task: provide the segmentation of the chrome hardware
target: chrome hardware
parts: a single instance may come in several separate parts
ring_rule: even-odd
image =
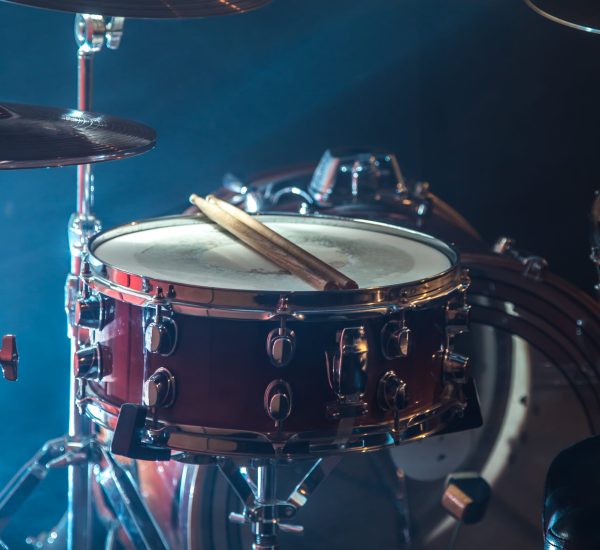
[[[396,320],[387,322],[381,330],[381,340],[382,352],[385,358],[389,360],[407,357],[410,353],[412,346],[412,339],[411,330],[407,327],[404,318],[400,321]]]
[[[508,237],[500,237],[496,242],[492,249],[494,253],[511,257],[518,261],[524,266],[523,275],[528,278],[538,281],[542,279],[544,271],[548,266],[547,260],[540,256],[532,255],[522,252],[515,248],[515,240]]]
[[[269,332],[267,339],[267,353],[272,364],[276,367],[285,367],[290,363],[294,355],[296,344],[295,332],[285,327],[285,322],[282,318],[282,326]]]
[[[177,299],[169,303],[169,310],[187,315],[243,319],[270,320],[281,314],[276,311],[281,297],[287,298],[288,304],[285,316],[299,321],[319,319],[362,318],[379,315],[398,305],[399,297],[406,296],[402,304],[416,307],[442,298],[446,299],[449,293],[462,286],[457,253],[450,247],[441,242],[435,242],[436,247],[450,258],[453,267],[442,274],[410,283],[378,288],[375,293],[372,289],[357,290],[349,293],[323,293],[316,303],[314,292],[306,291],[275,293],[253,292],[228,289],[209,289],[202,287],[193,287],[165,280],[152,282],[141,277],[143,295],[140,296],[140,280],[117,268],[103,263],[93,252],[104,243],[119,235],[176,224],[181,226],[194,224],[193,217],[179,217],[142,222],[134,227],[130,224],[108,231],[95,238],[91,258],[94,289],[109,297],[139,306],[141,299],[151,303],[153,297],[150,293],[157,285],[166,289],[172,284]],[[320,216],[319,223],[360,229],[366,222]],[[404,236],[408,230],[389,225],[377,224],[376,228],[371,225],[375,236],[379,233]],[[284,215],[263,215],[260,219],[266,223],[283,222],[289,219]],[[430,238],[414,233],[410,237],[422,242],[429,242]],[[361,321],[349,321],[350,325]]]
[[[125,17],[111,17],[107,20],[106,27],[106,45],[108,49],[115,50],[119,48],[122,39],[125,20]]]
[[[257,213],[263,210],[263,199],[261,193],[255,192],[250,191],[244,194],[244,210],[250,213]]]
[[[146,327],[144,335],[145,349],[151,353],[159,354],[167,356],[173,353],[177,342],[177,328],[175,322],[169,318],[164,318],[161,320],[156,320],[152,322]]]
[[[146,326],[144,333],[144,342],[145,348],[148,352],[165,356],[171,355],[174,351],[177,344],[177,326],[174,320],[170,317],[164,314],[171,311],[166,304],[161,288],[157,288],[157,294],[151,307],[155,309],[153,318]]]
[[[391,154],[377,153],[366,151],[337,151],[327,150],[322,156],[309,185],[308,190],[319,206],[329,206],[352,202],[359,198],[374,198],[379,191],[386,190],[401,194],[406,193],[407,188],[395,156]]]
[[[2,338],[2,347],[0,350],[0,366],[1,366],[4,379],[8,381],[16,381],[18,374],[18,367],[19,359],[16,341],[16,336],[12,335],[4,335]]]
[[[106,18],[100,15],[94,15],[77,13],[75,17],[75,25],[74,29],[76,41],[79,47],[80,55],[99,53],[106,42],[107,48],[114,50],[118,49],[122,40],[125,18],[123,17],[110,17]]]
[[[171,450],[160,445],[154,446],[152,441],[148,441],[146,425],[146,418],[148,414],[148,409],[142,406],[130,403],[125,403],[120,408],[111,443],[111,453],[136,459],[147,460],[166,461],[170,460]]]
[[[250,524],[254,540],[252,550],[277,550],[279,547],[277,539],[278,531],[294,534],[302,534],[303,526],[286,523],[307,503],[309,498],[342,459],[338,456],[317,459],[312,466],[284,501],[277,498],[277,462],[272,460],[251,461],[256,471],[255,481],[251,479],[248,466],[240,466],[231,459],[222,457],[217,460],[217,466],[243,505],[243,513],[230,513],[229,521],[239,524]]]
[[[99,381],[103,378],[102,352],[100,344],[95,344],[97,345],[82,348],[76,351],[76,377],[80,379],[93,380]]]
[[[354,402],[362,398],[365,391],[367,380],[367,367],[368,343],[365,328],[361,326],[357,327],[345,328],[338,332],[337,337],[339,348],[332,360],[328,362],[328,376],[330,386],[338,398],[342,401]]]
[[[143,395],[142,399],[145,406],[152,408],[168,408],[174,403],[176,394],[176,388],[175,377],[168,369],[161,367],[154,372],[144,383],[143,388]]]
[[[173,547],[167,542],[153,515],[149,512],[137,485],[127,467],[117,461],[106,448],[100,446],[98,451],[102,459],[101,463],[95,465],[93,469],[95,479],[111,507],[118,512],[118,519],[119,529],[131,543],[131,548],[143,548],[155,550],[167,550]],[[114,548],[118,546],[115,540],[111,545],[108,540],[105,548]]]
[[[100,15],[82,14],[75,15],[75,27],[74,29],[76,41],[80,49],[81,53],[98,53],[103,47],[106,35],[106,26],[104,17]]]
[[[442,360],[442,371],[444,380],[456,383],[463,384],[467,382],[468,378],[469,362],[469,358],[460,354],[446,350],[442,352],[438,352],[437,356]]]
[[[242,180],[242,179],[231,173],[226,173],[223,177],[222,184],[226,189],[237,195],[242,195],[246,193],[248,189],[246,185]]]
[[[99,294],[90,294],[89,296],[79,298],[75,304],[75,323],[80,326],[90,329],[102,330],[112,319],[113,308],[108,304],[113,304],[111,300]]]
[[[468,331],[471,306],[466,303],[466,293],[463,292],[461,296],[457,299],[451,300],[446,307],[446,333],[448,338],[451,339],[460,334]]]
[[[379,407],[384,411],[398,411],[406,408],[406,383],[397,376],[394,371],[388,371],[383,375],[378,384],[377,397]]]
[[[298,209],[299,213],[304,214],[308,214],[314,211],[314,204],[315,202],[312,196],[305,190],[297,186],[286,186],[286,187],[279,189],[275,192],[271,193],[268,197],[273,205],[277,206],[284,198],[288,200],[293,199],[300,202]]]
[[[418,223],[416,224],[420,225],[425,217],[430,213],[433,207],[433,203],[431,198],[431,194],[429,190],[430,186],[429,182],[417,182],[413,187],[411,195],[413,211]]]
[[[367,372],[368,362],[368,343],[365,328],[361,326],[341,329],[337,335],[338,349],[331,357],[326,351],[326,366],[330,387],[338,398],[338,402],[327,404],[327,415],[332,418],[340,418],[361,416],[367,413],[368,409],[367,404],[362,401],[368,378]]]
[[[264,406],[265,410],[271,419],[275,421],[276,428],[279,424],[288,418],[292,409],[292,391],[290,385],[283,380],[274,380],[267,387],[264,394]]]

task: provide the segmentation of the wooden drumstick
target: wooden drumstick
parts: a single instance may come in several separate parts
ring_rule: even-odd
[[[340,288],[335,282],[307,268],[285,249],[275,245],[270,241],[242,222],[224,210],[193,193],[189,200],[207,217],[223,229],[236,237],[243,243],[276,265],[303,280],[315,288],[321,290],[334,290]]]
[[[213,195],[209,195],[205,200],[216,205],[235,218],[249,227],[274,244],[284,249],[291,255],[308,268],[317,273],[321,274],[324,278],[333,282],[340,288],[345,289],[358,289],[357,283],[353,280],[307,251],[287,239],[244,211],[224,201],[219,199]]]

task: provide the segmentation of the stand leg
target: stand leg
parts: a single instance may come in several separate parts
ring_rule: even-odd
[[[313,466],[288,497],[287,501],[293,505],[297,509],[305,505],[308,499],[311,495],[321,483],[341,461],[342,456],[332,456],[322,459],[318,459]]]
[[[408,502],[408,492],[406,484],[406,478],[403,470],[397,468],[389,452],[385,451],[379,451],[370,455],[370,462],[392,497],[396,508],[396,522],[399,537],[402,543],[402,548],[410,548],[411,544],[410,523],[410,516]]]
[[[145,550],[168,550],[168,545],[140,496],[131,477],[113,458],[104,448],[102,453],[107,466],[103,471],[97,466],[96,479],[102,488],[119,520],[121,526],[136,549]]]
[[[25,464],[0,493],[0,531],[4,528],[12,516],[16,512],[37,486],[46,476],[50,469],[67,465],[89,464],[89,446],[72,443],[68,438],[63,437],[47,442],[44,446],[30,461]]]

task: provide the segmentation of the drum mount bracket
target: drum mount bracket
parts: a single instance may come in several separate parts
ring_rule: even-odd
[[[117,455],[135,459],[158,461],[166,461],[170,460],[171,452],[168,448],[152,446],[151,442],[145,440],[146,424],[149,408],[131,403],[125,403],[121,408],[113,436],[111,447],[111,452]]]

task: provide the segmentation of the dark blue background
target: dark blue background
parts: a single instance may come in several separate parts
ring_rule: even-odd
[[[136,219],[180,211],[191,191],[208,192],[216,187],[226,170],[245,175],[285,164],[316,160],[326,147],[368,144],[396,151],[407,177],[430,180],[433,191],[451,203],[491,240],[503,232],[515,236],[522,246],[548,257],[554,270],[589,290],[594,277],[588,256],[586,217],[599,174],[598,131],[600,120],[600,37],[564,28],[542,19],[517,0],[277,0],[264,9],[239,16],[190,21],[160,22],[128,20],[121,49],[97,55],[95,110],[146,122],[159,132],[157,149],[138,158],[96,166],[97,210],[106,227]],[[75,168],[0,172],[0,330],[18,334],[22,369],[17,385],[0,381],[0,484],[47,439],[62,434],[66,427],[68,384],[68,346],[63,309],[63,286],[68,264],[66,224],[75,202]],[[76,72],[73,16],[0,3],[0,97],[7,101],[64,106],[75,106]],[[54,475],[12,525],[8,539],[50,527],[53,517],[59,518],[64,502],[61,480]]]

